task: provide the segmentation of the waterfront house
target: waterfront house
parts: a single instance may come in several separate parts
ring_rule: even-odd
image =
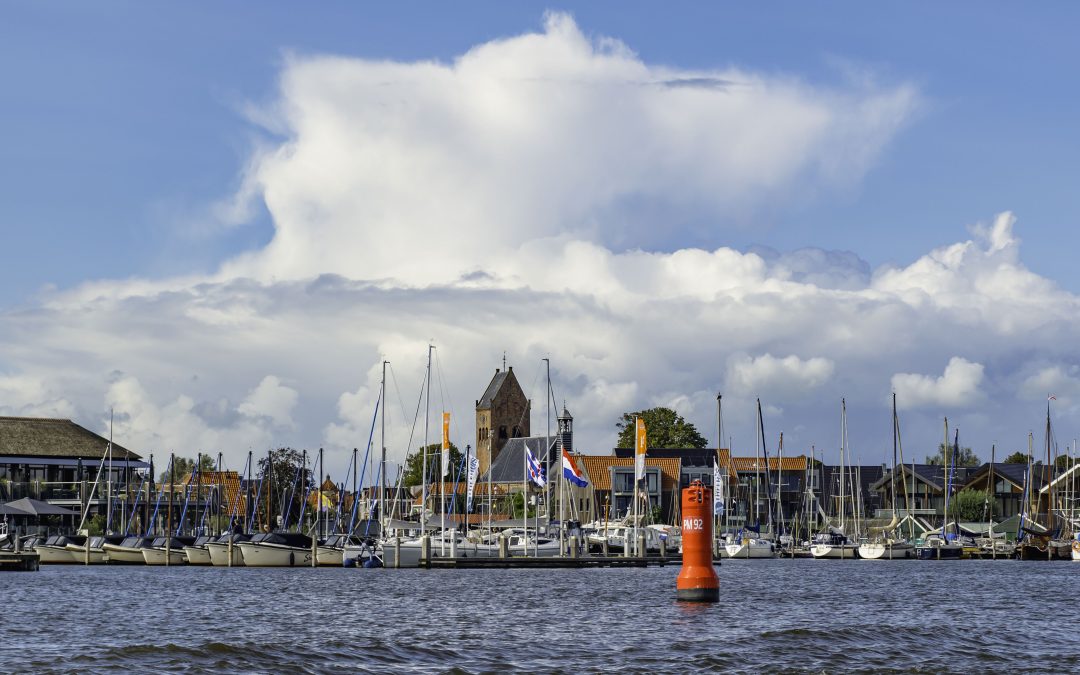
[[[125,487],[138,482],[143,472],[151,468],[139,455],[114,442],[109,463],[109,440],[67,419],[19,417],[0,417],[0,503],[26,497],[40,500],[81,513],[88,505],[91,515],[104,514],[108,492],[106,482],[111,480],[113,499],[123,499],[131,494]],[[73,527],[79,525],[76,518],[66,518],[63,527]],[[100,484],[93,488],[100,475]]]

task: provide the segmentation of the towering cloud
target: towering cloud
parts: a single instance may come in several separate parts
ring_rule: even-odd
[[[452,411],[454,443],[472,443],[472,406],[505,351],[534,405],[533,429],[544,428],[541,358],[551,357],[557,402],[575,413],[579,449],[601,453],[611,448],[620,412],[670,404],[711,433],[717,391],[723,390],[727,425],[739,448],[752,448],[752,399],[764,397],[769,435],[784,429],[787,452],[836,447],[840,396],[847,396],[853,441],[868,462],[889,439],[887,402],[894,387],[905,406],[906,441],[936,443],[936,417],[947,411],[972,429],[970,444],[1026,430],[1030,391],[1074,372],[1080,326],[1078,299],[1023,267],[1011,213],[972,229],[971,239],[935,250],[906,266],[873,269],[853,253],[832,251],[740,251],[722,245],[727,229],[753,223],[760,209],[858,182],[920,103],[913,87],[835,89],[743,70],[687,71],[645,63],[618,40],[588,37],[565,15],[550,15],[542,31],[481,44],[450,63],[397,63],[330,57],[296,57],[284,67],[279,100],[252,113],[281,139],[253,156],[229,213],[242,215],[251,200],[263,200],[273,219],[274,236],[266,246],[230,260],[212,275],[154,280],[99,280],[48,295],[37,305],[0,315],[0,413],[70,415],[103,428],[110,405],[118,412],[118,439],[142,451],[223,452],[234,462],[273,443],[329,448],[331,466],[353,447],[367,448],[384,358],[392,363],[386,406],[392,459],[424,438],[423,420],[413,426],[429,339],[437,344],[430,408]],[[691,237],[717,242],[705,249],[679,245]]]

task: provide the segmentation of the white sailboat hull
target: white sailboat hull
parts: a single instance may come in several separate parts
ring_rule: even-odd
[[[285,546],[277,544],[243,542],[238,545],[241,550],[245,566],[252,567],[292,567],[311,566],[311,550],[302,548]]]
[[[221,566],[225,567],[229,566],[229,547],[227,543],[208,542],[206,546],[210,560],[210,564],[214,566]],[[234,543],[232,550],[232,566],[244,566],[243,554],[238,544]]]
[[[858,558],[863,559],[873,560],[882,559],[915,559],[915,553],[914,546],[905,542],[874,542],[860,545],[858,549]]]
[[[104,555],[105,562],[111,564],[146,564],[142,554],[143,548],[133,548],[110,544],[104,544],[102,548]]]
[[[191,565],[209,566],[212,564],[209,551],[208,549],[202,546],[185,546],[183,550],[187,563]]]
[[[775,557],[775,550],[771,543],[753,540],[746,542],[735,544],[729,544],[724,547],[727,558],[734,559],[756,559],[771,558]]]
[[[853,544],[813,544],[810,549],[811,554],[814,558],[831,559],[854,559],[858,558],[858,547]]]
[[[167,551],[163,548],[143,548],[141,550],[144,561],[146,565],[162,566],[166,565],[166,559],[169,566],[177,566],[186,564],[186,560],[183,548],[172,548]]]

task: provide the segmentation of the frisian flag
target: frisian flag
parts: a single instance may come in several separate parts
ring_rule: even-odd
[[[542,487],[546,487],[546,478],[543,469],[529,448],[525,447],[527,466],[530,480]]]
[[[647,446],[647,436],[645,423],[643,418],[639,417],[636,420],[635,481],[641,481],[645,475],[645,462]]]
[[[563,475],[565,479],[577,486],[583,488],[589,485],[582,472],[573,458],[564,448],[562,454]]]

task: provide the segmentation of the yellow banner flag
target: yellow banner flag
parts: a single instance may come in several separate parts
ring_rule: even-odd
[[[450,412],[443,412],[442,427],[442,473],[443,477],[447,476],[450,470],[450,437],[449,433],[450,423]]]
[[[636,442],[635,465],[635,480],[641,481],[645,474],[645,460],[647,448],[647,438],[645,422],[639,416],[636,420]]]

